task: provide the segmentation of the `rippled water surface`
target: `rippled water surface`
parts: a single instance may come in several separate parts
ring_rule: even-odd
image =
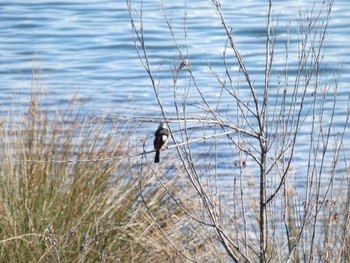
[[[125,1],[34,1],[14,1],[0,2],[0,48],[1,52],[0,61],[1,86],[0,95],[3,111],[10,105],[13,94],[29,94],[31,87],[31,76],[34,59],[43,69],[43,77],[50,90],[52,107],[77,91],[81,99],[86,101],[86,108],[111,112],[126,109],[132,114],[161,117],[150,81],[137,56],[132,37],[130,21]],[[192,69],[209,103],[215,105],[220,95],[217,82],[210,71],[209,65],[221,77],[225,75],[222,58],[226,42],[225,34],[210,1],[164,1],[166,13],[172,24],[180,47],[186,56],[188,50]],[[267,5],[261,1],[231,1],[225,0],[222,4],[227,23],[232,27],[234,39],[255,84],[258,94],[261,94],[264,81],[266,22]],[[161,98],[167,111],[171,114],[174,110],[172,106],[173,96],[171,89],[171,71],[177,62],[177,52],[168,29],[161,6],[161,1],[152,0],[144,2],[144,24],[146,44],[152,69],[157,77]],[[341,69],[341,75],[338,88],[339,92],[336,116],[336,124],[341,126],[346,116],[350,69],[349,60],[350,48],[348,39],[350,35],[350,6],[347,0],[335,1],[327,36],[324,68],[331,73]],[[313,6],[312,1],[275,1],[274,12],[280,28],[277,35],[276,65],[282,69],[284,65],[283,47],[286,36],[286,26],[290,21],[291,43],[296,43],[295,33],[300,10],[312,10]],[[189,109],[193,115],[201,105],[195,105],[199,94],[189,90]],[[189,84],[189,76],[184,72],[180,72],[179,86]],[[183,21],[185,6],[187,11],[187,41],[184,36]],[[303,163],[303,152],[297,152],[295,158]],[[290,56],[290,66],[296,65],[295,57]],[[153,130],[146,124],[145,129],[147,134],[152,134]],[[316,1],[317,7],[323,1]],[[227,98],[227,105],[233,102]],[[135,1],[135,9],[140,6]]]

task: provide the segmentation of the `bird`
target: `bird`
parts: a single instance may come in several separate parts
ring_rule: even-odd
[[[180,72],[184,67],[188,67],[189,65],[189,60],[188,59],[184,59],[186,60],[182,61],[178,69],[178,72]]]
[[[169,131],[167,128],[166,124],[165,122],[161,122],[158,127],[158,128],[155,133],[154,146],[155,151],[156,149],[156,154],[155,156],[154,163],[159,163],[160,157],[160,149],[161,151],[162,147],[166,147],[168,143]]]

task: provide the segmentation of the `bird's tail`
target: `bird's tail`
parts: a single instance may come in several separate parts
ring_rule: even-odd
[[[156,150],[156,155],[155,156],[154,163],[159,163],[160,157],[160,150]]]

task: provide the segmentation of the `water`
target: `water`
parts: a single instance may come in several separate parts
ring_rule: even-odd
[[[53,107],[78,92],[87,109],[106,112],[123,112],[127,115],[161,117],[150,81],[135,52],[127,6],[125,1],[54,1],[43,0],[33,3],[29,1],[3,1],[0,5],[0,48],[1,52],[0,61],[1,86],[0,95],[3,111],[15,100],[25,102],[31,88],[31,74],[34,60],[43,67],[45,81],[52,95],[48,103]],[[222,57],[226,39],[223,29],[210,1],[187,1],[187,23],[188,37],[186,41],[183,29],[184,1],[165,1],[166,13],[171,20],[180,48],[186,57],[188,51],[192,69],[209,105],[216,106],[220,100],[219,111],[233,116],[234,104],[231,97],[221,96],[221,90],[208,65],[222,78],[225,76]],[[266,4],[256,0],[234,3],[230,1],[221,1],[227,23],[232,26],[234,39],[254,82],[258,96],[262,95],[265,59]],[[174,116],[171,70],[176,66],[177,51],[166,24],[160,1],[152,0],[144,3],[144,24],[148,54],[164,106],[169,116]],[[350,7],[347,0],[335,1],[326,42],[325,69],[330,72],[334,72],[341,67],[341,76],[338,88],[339,93],[335,121],[337,127],[341,127],[347,113],[347,102],[350,71],[348,39],[350,35],[349,16]],[[278,15],[280,29],[277,34],[276,66],[278,70],[283,70],[284,62],[283,48],[286,37],[286,25],[291,21],[290,31],[292,35],[291,43],[295,44],[296,20],[298,16],[298,10],[312,10],[312,1],[275,1],[274,13]],[[180,94],[188,92],[187,107],[188,117],[196,117],[204,112],[201,108],[200,97],[192,83],[188,91],[187,84],[191,82],[189,76],[185,71],[180,73],[178,83]],[[146,123],[143,127],[144,134],[152,135],[158,124]],[[304,163],[305,149],[295,153],[297,162]],[[237,75],[237,66],[232,59],[232,75]],[[296,66],[295,55],[290,57],[290,67]],[[241,79],[243,97],[248,94]],[[219,163],[219,168],[225,174],[225,163]],[[310,127],[306,126],[303,136],[308,137],[306,130]],[[178,103],[182,104],[182,98],[179,94]],[[140,6],[135,1],[135,9]],[[310,105],[310,98],[305,105]]]

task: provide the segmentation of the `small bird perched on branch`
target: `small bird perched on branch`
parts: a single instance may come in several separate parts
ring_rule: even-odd
[[[189,60],[188,59],[184,59],[186,60],[182,61],[178,69],[178,72],[180,72],[184,67],[188,67],[189,65]]]
[[[169,131],[166,126],[165,122],[161,122],[157,129],[155,133],[154,146],[155,151],[156,149],[156,153],[154,161],[155,163],[159,163],[160,153],[160,149],[161,151],[162,147],[166,147],[168,143]]]

